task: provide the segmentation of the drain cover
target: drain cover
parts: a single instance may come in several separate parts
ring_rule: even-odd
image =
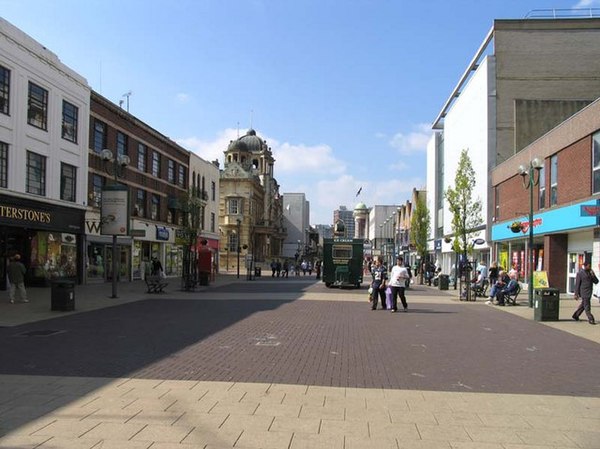
[[[18,334],[15,336],[30,337],[45,337],[65,332],[64,330],[33,330],[35,331],[31,331],[20,333],[22,334]]]

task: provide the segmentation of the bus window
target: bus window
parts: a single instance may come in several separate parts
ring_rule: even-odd
[[[332,250],[332,258],[337,259],[351,259],[352,257],[352,246],[350,245],[333,245]]]

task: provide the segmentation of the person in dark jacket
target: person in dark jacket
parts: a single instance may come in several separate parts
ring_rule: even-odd
[[[27,298],[27,293],[24,284],[24,280],[26,269],[23,263],[21,263],[19,254],[15,254],[12,258],[7,268],[7,274],[10,285],[9,290],[9,299],[11,304],[14,304],[15,296],[15,290],[18,289],[20,293],[21,300],[25,303],[29,302]]]
[[[593,284],[597,284],[599,281],[591,267],[591,263],[585,262],[579,271],[576,276],[575,284],[574,299],[581,300],[578,307],[572,316],[573,320],[578,321],[581,314],[585,311],[589,323],[595,325],[595,319],[591,312],[591,298],[593,290]]]
[[[371,286],[373,290],[372,294],[371,307],[372,310],[376,310],[378,301],[378,298],[381,302],[381,308],[385,310],[386,308],[386,299],[385,290],[387,286],[387,272],[386,268],[382,265],[382,261],[378,258],[373,266],[372,273],[373,280]]]

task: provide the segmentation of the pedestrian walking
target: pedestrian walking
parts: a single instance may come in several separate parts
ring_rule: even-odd
[[[9,291],[9,299],[11,304],[14,304],[15,296],[15,290],[19,290],[20,295],[22,302],[26,303],[29,302],[24,284],[24,278],[26,271],[26,269],[23,263],[21,263],[19,254],[15,254],[12,258],[7,268],[8,279],[10,284]]]
[[[407,303],[405,295],[406,282],[410,279],[408,269],[404,266],[403,257],[399,256],[396,259],[396,264],[392,269],[390,275],[390,285],[392,292],[392,303],[391,312],[393,313],[397,312],[397,301],[399,296],[402,303],[404,312],[407,312]]]
[[[386,308],[386,297],[385,293],[387,277],[387,273],[385,267],[383,266],[380,258],[377,258],[374,266],[372,272],[373,280],[371,286],[373,290],[372,294],[371,307],[372,310],[376,310],[378,301],[378,297],[381,302],[381,306],[384,311]]]
[[[160,276],[163,270],[163,269],[162,265],[160,261],[157,257],[153,257],[152,260],[152,270],[151,274],[154,276]]]
[[[574,299],[581,300],[578,307],[572,316],[573,320],[578,321],[580,320],[580,315],[585,311],[589,323],[595,325],[595,319],[591,312],[591,298],[594,284],[598,284],[599,281],[591,267],[591,262],[584,262],[582,269],[580,269],[576,276],[575,286]]]

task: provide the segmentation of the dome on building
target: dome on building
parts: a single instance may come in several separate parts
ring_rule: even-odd
[[[248,152],[248,148],[245,142],[243,142],[239,139],[234,141],[233,141],[229,144],[228,149],[228,151],[235,151],[235,150],[243,152]]]
[[[360,202],[355,206],[354,211],[368,211],[368,208],[364,203]]]
[[[262,140],[256,135],[256,131],[250,128],[245,135],[238,140],[245,143],[249,151],[253,152],[257,152],[262,150],[263,144]]]

